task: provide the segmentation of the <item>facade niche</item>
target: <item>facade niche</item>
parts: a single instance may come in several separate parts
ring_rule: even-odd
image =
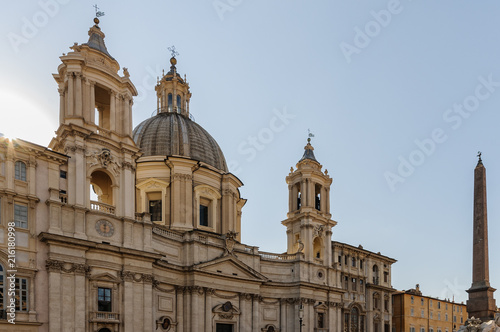
[[[313,240],[313,247],[314,257],[317,259],[322,259],[323,255],[322,250],[322,242],[321,238],[317,237]]]
[[[148,211],[150,214],[151,221],[160,222],[163,220],[162,213],[162,193],[160,192],[149,192],[147,193],[148,199]]]

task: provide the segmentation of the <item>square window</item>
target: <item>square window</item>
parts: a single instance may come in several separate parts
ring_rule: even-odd
[[[109,288],[103,288],[99,287],[98,290],[98,311],[105,312],[110,312],[112,311],[111,300],[111,289]]]
[[[15,227],[28,229],[28,209],[27,205],[15,203],[14,206],[14,215]]]
[[[162,221],[162,201],[160,200],[150,200],[149,203],[149,212],[151,216],[151,221]]]
[[[67,172],[63,170],[60,170],[60,178],[65,179],[67,178]]]
[[[28,311],[28,279],[26,278],[15,278],[15,310],[17,311],[21,311],[25,312]]]
[[[21,161],[17,161],[15,164],[15,179],[23,181],[26,181],[26,165],[25,163]]]
[[[200,204],[200,225],[208,227],[209,225],[209,216],[208,212],[209,210],[208,206],[207,206]]]

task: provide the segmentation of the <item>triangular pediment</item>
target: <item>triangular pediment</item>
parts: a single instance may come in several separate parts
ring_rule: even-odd
[[[268,278],[259,272],[253,269],[249,266],[244,263],[233,256],[225,256],[214,260],[198,264],[193,266],[193,270],[200,271],[216,275],[240,279],[248,279],[256,281],[264,282],[268,281]]]
[[[95,275],[90,278],[90,280],[94,281],[98,281],[109,282],[118,283],[122,281],[118,278],[119,277],[114,276],[109,273],[103,273],[101,274]]]
[[[143,181],[136,185],[137,188],[142,190],[149,189],[160,189],[165,188],[169,186],[169,183],[158,179],[152,178],[146,179],[148,180]]]

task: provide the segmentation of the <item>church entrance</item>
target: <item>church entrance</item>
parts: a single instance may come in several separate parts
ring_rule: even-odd
[[[229,324],[217,323],[216,326],[216,332],[234,332],[233,327],[234,326],[233,324]]]

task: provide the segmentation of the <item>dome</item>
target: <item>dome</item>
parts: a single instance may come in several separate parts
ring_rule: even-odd
[[[186,157],[203,162],[225,172],[228,171],[224,156],[219,146],[213,137],[199,125],[185,116],[174,112],[163,112],[140,123],[133,131],[133,138],[138,147],[142,150],[144,156],[171,156],[173,155]]]

